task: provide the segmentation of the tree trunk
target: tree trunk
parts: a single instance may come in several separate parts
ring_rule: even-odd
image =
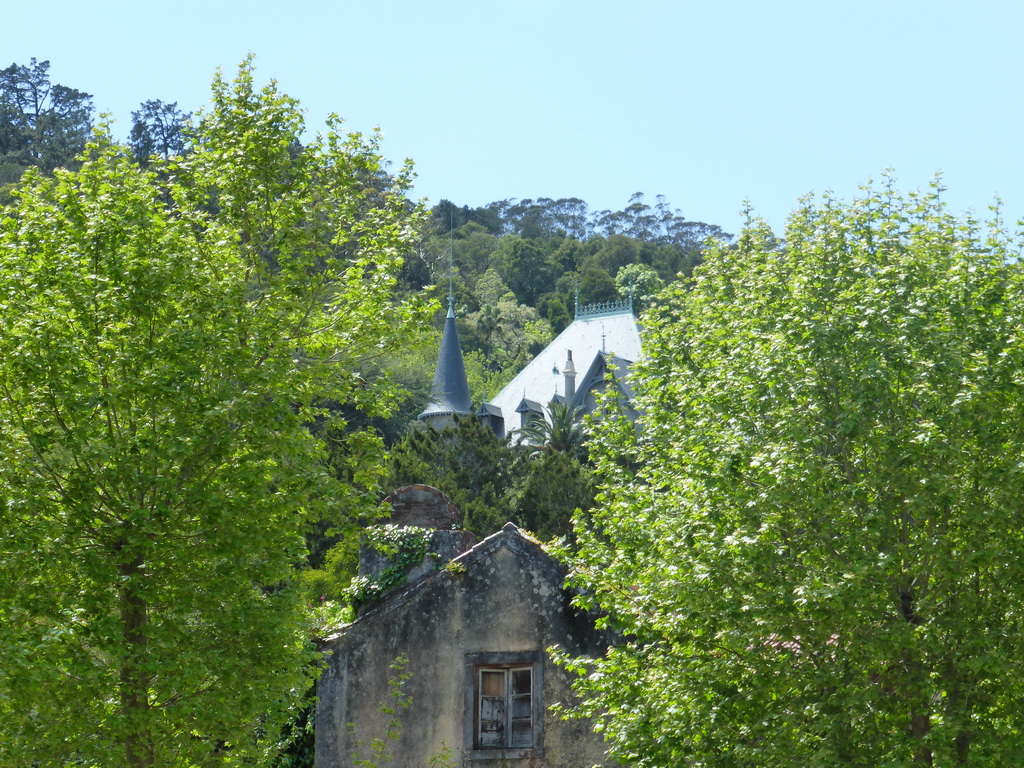
[[[958,667],[954,661],[948,661],[944,670],[943,677],[945,692],[945,715],[954,722],[959,723],[954,739],[954,766],[964,766],[968,764],[972,733],[970,726],[969,710],[970,706],[964,695],[964,685]]]
[[[933,757],[930,748],[924,743],[930,728],[930,718],[926,696],[927,687],[925,666],[908,652],[904,659],[911,700],[910,731],[912,741],[919,745],[914,752],[914,765],[930,768],[933,764]],[[903,616],[908,623],[918,627],[923,621],[918,614],[916,602],[911,580],[906,580],[899,590],[900,606]]]
[[[930,718],[927,712],[923,713],[915,707],[912,709],[910,725],[911,725],[911,735],[914,742],[921,745],[916,749],[914,756],[914,764],[918,766],[925,766],[929,768],[933,765],[933,758],[931,750],[927,745],[923,743],[930,729]]]
[[[121,664],[120,675],[120,689],[121,711],[125,726],[126,765],[132,768],[148,768],[155,765],[155,753],[148,715],[149,703],[149,679],[145,667],[147,639],[148,603],[140,593],[139,579],[142,575],[143,561],[139,556],[130,562],[118,565],[122,583],[119,591],[120,615],[126,654]]]

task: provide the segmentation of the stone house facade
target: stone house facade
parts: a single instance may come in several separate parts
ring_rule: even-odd
[[[382,764],[415,768],[430,766],[433,758],[446,754],[450,764],[478,768],[586,768],[607,764],[603,743],[587,720],[567,720],[551,710],[552,705],[571,702],[570,675],[551,661],[545,649],[557,645],[575,655],[599,655],[606,651],[611,636],[596,628],[593,617],[571,606],[571,594],[564,588],[565,570],[540,545],[510,522],[493,535],[471,546],[457,526],[457,512],[439,490],[414,485],[393,494],[394,522],[432,528],[432,551],[446,553],[438,558],[429,553],[407,582],[365,607],[357,618],[325,643],[325,668],[319,682],[316,721],[316,768],[346,768],[369,755],[373,739],[385,738],[390,760]],[[409,706],[398,708],[395,719],[382,711],[382,705],[393,705],[394,663],[401,658],[405,675],[400,694]],[[397,739],[387,738],[388,728],[396,724]]]

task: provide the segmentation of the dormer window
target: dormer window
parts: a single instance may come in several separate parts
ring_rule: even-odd
[[[516,409],[516,412],[520,414],[521,421],[520,428],[525,429],[536,420],[544,420],[544,410],[540,403],[524,398]]]

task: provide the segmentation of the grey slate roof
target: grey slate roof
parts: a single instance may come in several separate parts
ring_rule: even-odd
[[[491,404],[483,403],[477,412],[477,416],[495,416],[502,417],[501,409]]]
[[[590,367],[601,352],[612,353],[620,359],[635,362],[643,357],[639,324],[627,305],[613,312],[595,313],[579,316],[492,399],[489,404],[499,409],[506,421],[505,430],[510,432],[515,426],[510,420],[524,397],[535,402],[546,404],[554,399],[555,395],[565,395],[565,378],[562,371],[570,350],[577,365]],[[584,379],[577,372],[576,383],[577,392],[584,387]],[[628,364],[620,367],[620,371],[626,371]]]
[[[523,398],[515,410],[516,413],[529,412],[544,414],[544,409],[541,403],[525,398]]]
[[[422,420],[432,417],[454,414],[469,415],[473,413],[472,403],[465,371],[464,361],[457,332],[453,302],[450,300],[431,392],[431,401],[418,418]]]

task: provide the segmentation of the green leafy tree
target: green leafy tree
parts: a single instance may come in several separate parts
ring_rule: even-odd
[[[630,264],[621,268],[616,275],[615,282],[619,294],[624,300],[632,295],[634,311],[638,313],[644,310],[654,302],[658,293],[663,289],[665,284],[655,270],[642,264]]]
[[[593,470],[570,451],[545,450],[535,453],[515,489],[515,522],[544,539],[559,537],[571,537],[573,516],[578,510],[584,514],[594,504],[596,488]]]
[[[524,305],[533,306],[539,296],[549,288],[553,277],[553,270],[541,248],[532,241],[516,236],[504,238],[500,243],[496,257],[502,277],[515,294],[518,301]]]
[[[579,281],[579,296],[581,304],[587,304],[614,301],[619,300],[614,280],[607,270],[598,266],[588,265],[584,270]]]
[[[475,279],[489,268],[500,241],[486,230],[483,226],[474,222],[469,222],[457,231],[454,243],[447,237],[438,238],[449,241],[444,245],[454,245],[454,259],[457,266]],[[444,231],[444,235],[451,234]]]
[[[554,293],[550,293],[538,303],[538,310],[547,320],[552,330],[552,334],[556,336],[568,326],[574,318],[570,311],[572,299],[567,299]]]
[[[642,262],[643,246],[643,241],[620,234],[613,234],[605,239],[600,248],[591,256],[587,257],[583,263],[583,268],[596,267],[602,269],[610,275],[615,275],[622,269],[631,264],[638,264]]]
[[[605,503],[578,523],[580,583],[623,632],[625,642],[602,660],[577,662],[585,710],[599,718],[615,757],[632,766],[987,766],[1019,764],[1024,756],[1024,537],[1021,525],[1024,494],[1024,318],[1020,247],[1000,227],[950,215],[939,201],[939,189],[902,196],[887,185],[853,202],[806,200],[790,220],[782,244],[758,221],[749,222],[735,247],[714,247],[691,284],[675,285],[648,316],[645,361],[634,379],[643,421],[637,431],[612,418],[591,448],[602,473]]]
[[[511,292],[509,288],[501,278],[495,269],[489,268],[475,281],[474,290],[477,294],[481,305],[490,304],[495,304]]]
[[[494,303],[486,305],[479,311],[469,314],[464,325],[467,332],[463,337],[466,350],[478,350],[486,354],[489,363],[493,370],[507,372],[507,379],[511,379],[514,374],[552,339],[553,335],[549,323],[538,315],[535,309],[517,302],[511,291]]]
[[[99,134],[77,171],[58,170],[51,179],[31,170],[0,227],[0,574],[0,765],[213,766],[257,763],[267,757],[309,682],[311,654],[304,607],[292,583],[308,521],[333,510],[357,508],[367,489],[334,481],[309,424],[332,416],[317,405],[325,395],[372,410],[385,408],[390,394],[360,375],[364,361],[386,349],[410,320],[412,308],[394,303],[392,285],[412,233],[407,170],[368,196],[365,177],[381,178],[377,139],[340,135],[334,126],[303,147],[304,123],[297,103],[271,86],[256,89],[250,61],[232,83],[216,77],[211,108],[199,121],[193,152],[160,177],[138,169],[128,149]],[[363,463],[379,462],[379,441],[363,440]]]
[[[159,100],[147,100],[141,104],[139,110],[132,112],[133,125],[129,141],[137,162],[144,167],[148,164],[152,156],[158,156],[166,160],[175,155],[182,155],[187,148],[186,126],[191,117],[191,113],[183,113],[177,107],[177,102],[167,104]]]
[[[15,63],[0,71],[0,163],[23,167],[36,166],[47,172],[73,164],[77,155],[83,150],[92,128],[92,116],[93,108],[90,95],[72,88],[49,82],[49,61],[38,62],[33,58],[28,66]]]
[[[515,368],[503,366],[497,361],[478,350],[472,350],[464,353],[464,361],[469,389],[479,402],[487,402],[496,395],[519,370]],[[418,402],[421,408],[430,400],[425,397]]]
[[[571,534],[571,518],[576,509],[589,509],[594,500],[595,486],[592,472],[572,451],[544,450],[535,453],[511,441],[498,438],[491,429],[474,418],[467,418],[439,431],[429,428],[412,428],[405,440],[394,448],[390,456],[387,488],[420,483],[434,486],[449,496],[462,514],[465,528],[478,536],[490,535],[509,520],[546,538]]]
[[[521,465],[525,457],[473,417],[458,419],[456,425],[439,430],[419,425],[411,429],[404,440],[391,451],[387,488],[422,483],[436,487],[447,495],[461,512],[465,528],[478,535],[489,535],[515,516],[511,493],[522,473]]]

